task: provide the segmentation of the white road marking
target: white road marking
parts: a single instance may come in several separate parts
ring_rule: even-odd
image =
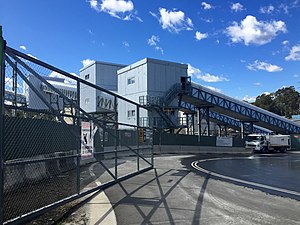
[[[201,160],[192,162],[191,165],[194,168],[198,170],[207,174],[213,175],[213,176],[229,180],[256,187],[267,189],[274,191],[280,192],[293,195],[300,196],[300,192],[293,191],[281,188],[279,188],[267,185],[257,183],[243,180],[227,176],[212,172],[205,169],[199,166],[198,163],[208,161],[230,159],[250,159],[248,158],[239,157],[237,158],[217,158]]]

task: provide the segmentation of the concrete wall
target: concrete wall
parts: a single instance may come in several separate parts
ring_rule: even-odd
[[[21,187],[22,184],[27,183],[31,183],[38,182],[44,179],[49,179],[55,176],[70,170],[75,169],[76,165],[76,159],[74,156],[73,158],[53,159],[55,160],[36,162],[38,163],[25,163],[23,164],[6,166],[4,170],[4,192],[12,191],[16,189]],[[67,154],[63,152],[59,152],[45,156],[40,155],[40,156],[35,157],[35,160],[41,160],[46,159],[50,157],[66,156]]]
[[[190,154],[209,153],[209,154],[216,153],[224,153],[228,154],[232,153],[245,154],[249,154],[253,151],[247,150],[243,147],[225,147],[205,146],[197,146],[169,145],[155,145],[154,148],[154,153],[159,154]]]
[[[198,136],[194,135],[176,134],[162,133],[154,133],[153,141],[154,145],[170,145],[191,146],[210,146],[215,147],[216,145],[216,136],[202,136],[201,135],[200,140]],[[232,141],[233,139],[232,147],[245,147],[245,140],[240,138],[233,138]]]

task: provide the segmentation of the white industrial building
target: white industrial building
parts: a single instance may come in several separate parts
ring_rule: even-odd
[[[118,77],[118,94],[137,103],[145,104],[149,103],[158,105],[163,103],[161,100],[173,85],[180,82],[181,77],[187,77],[187,65],[154,59],[146,58],[117,71]],[[133,105],[129,105],[124,103],[118,104],[119,118],[123,123],[136,124],[137,112]],[[156,113],[152,113],[150,116],[148,111],[141,111],[139,117],[142,119],[157,118],[160,116]],[[172,111],[176,119],[178,116],[178,110],[176,109]],[[170,106],[177,106],[171,103]]]
[[[29,75],[28,78],[29,82],[34,86],[42,97],[56,110],[63,111],[66,103],[54,90],[53,90],[45,84],[39,79],[33,75]],[[49,77],[42,77],[53,86],[63,93],[64,95],[73,100],[77,100],[77,88],[74,84],[67,82],[64,78],[56,77]],[[26,98],[27,106],[28,108],[38,110],[49,110],[49,108],[35,92],[34,90],[30,88],[25,82],[24,84],[24,94]]]
[[[85,67],[80,70],[80,78],[81,78],[91,83],[113,92],[117,93],[118,90],[117,71],[126,66],[124,65],[104,62],[94,61],[94,62]],[[114,111],[114,100],[112,96],[95,89],[87,86],[88,85],[81,84],[80,89],[80,105],[86,112],[91,113],[98,113],[106,111]]]
[[[179,117],[185,118],[184,114],[178,111],[178,98],[176,95],[173,100],[166,105],[163,105],[166,98],[173,86],[181,82],[182,77],[188,77],[187,71],[188,67],[186,64],[177,63],[149,58],[146,58],[130,65],[125,65],[105,62],[95,61],[80,70],[80,78],[81,78],[95,85],[110,91],[142,105],[157,105],[151,111],[141,110],[137,111],[137,107],[133,104],[118,99],[118,122],[123,123],[137,125],[138,122],[137,117],[139,117],[139,125],[147,126],[152,125],[156,126],[163,122],[163,116],[165,115],[176,125],[180,125],[179,121]],[[115,109],[113,96],[81,83],[80,88],[80,107],[88,113],[97,114],[114,112]],[[61,110],[64,106],[64,101],[54,91],[30,74],[29,79],[40,92],[45,99],[47,99],[54,109]],[[66,82],[65,79],[57,77],[44,77],[47,81],[58,89],[71,99],[76,100],[77,96],[77,88],[76,84]],[[26,87],[25,93],[28,107],[34,109],[42,110],[48,108],[36,94],[30,88]],[[197,133],[198,126],[195,126],[194,132]],[[199,122],[195,118],[195,125]]]

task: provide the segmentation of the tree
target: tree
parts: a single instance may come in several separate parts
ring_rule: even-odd
[[[289,87],[287,87],[279,89],[274,93],[275,98],[274,100],[276,105],[280,111],[280,115],[290,118],[291,118],[291,115],[299,114],[299,110],[300,96],[299,92],[296,91],[293,85]]]
[[[263,94],[257,97],[255,102],[253,103],[254,105],[267,110],[269,111],[285,117],[291,118],[292,115],[299,114],[300,94],[295,90],[294,86],[289,86],[291,87],[286,87],[279,89],[274,93],[268,94]]]
[[[265,94],[265,93],[257,97],[255,102],[253,103],[254,105],[264,109],[272,112],[278,114],[279,112],[279,111],[275,103],[274,98],[274,94]]]

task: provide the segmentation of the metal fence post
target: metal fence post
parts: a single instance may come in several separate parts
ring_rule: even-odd
[[[4,50],[4,41],[2,35],[2,26],[0,26],[0,224],[3,224],[4,220],[4,208],[3,210],[4,204],[4,107],[5,87],[5,77]]]
[[[76,169],[77,194],[80,194],[80,169],[81,151],[81,126],[80,111],[77,107],[76,110],[76,124],[79,128],[79,137],[80,137],[78,141],[77,149],[76,156],[77,154],[76,161],[77,161],[76,166],[77,166]],[[80,108],[80,81],[77,81],[77,103]]]
[[[140,137],[139,136],[139,129],[143,129],[141,128],[140,127],[139,121],[140,113],[139,111],[140,109],[138,105],[136,107],[137,112],[136,115],[137,120],[136,118],[137,124],[136,123],[137,127],[137,135],[138,133],[137,138],[137,154],[138,152],[137,157],[137,169],[139,172],[140,168],[139,153],[140,153],[139,148]]]
[[[114,96],[114,106],[115,122],[115,139],[116,137],[115,144],[115,179],[119,178],[118,177],[117,165],[118,161],[117,157],[118,157],[117,151],[118,151],[119,140],[118,129],[118,119],[117,102],[117,98],[118,97]]]

